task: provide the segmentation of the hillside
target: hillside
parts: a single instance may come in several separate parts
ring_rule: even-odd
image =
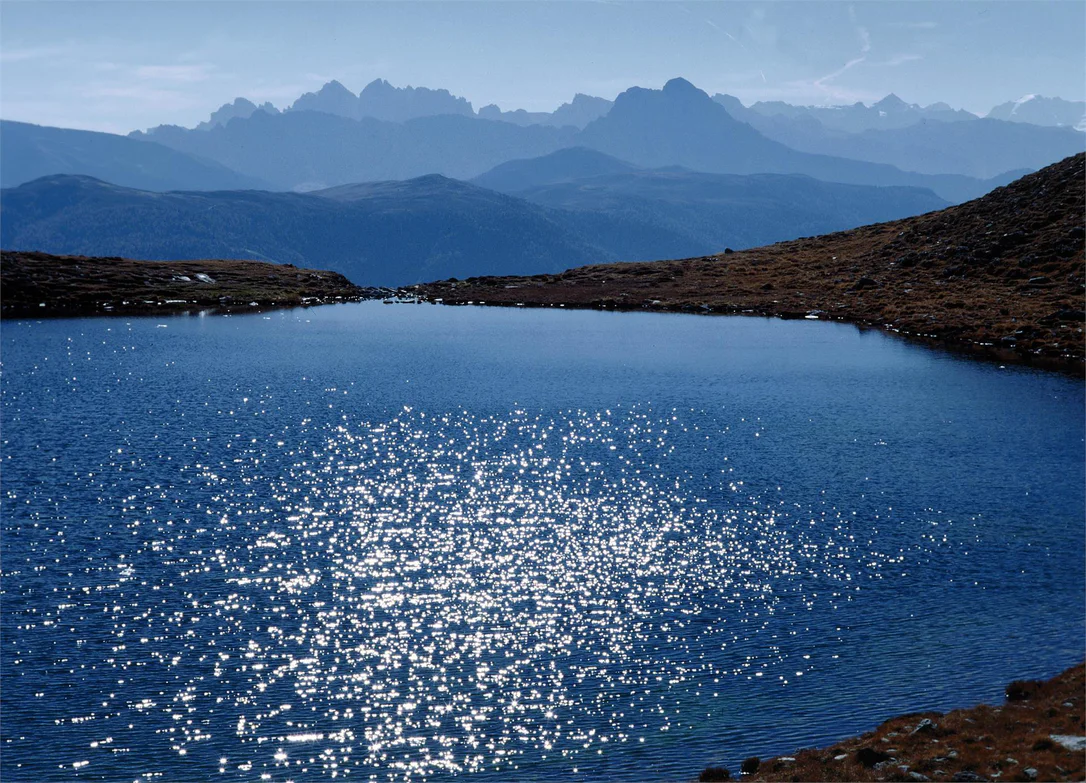
[[[258,178],[242,175],[216,162],[199,158],[156,143],[143,143],[124,136],[105,133],[49,127],[5,120],[0,122],[0,187],[14,187],[47,175],[76,174],[91,176],[121,185],[155,191],[262,188],[268,185]]]
[[[853,227],[879,219],[915,214],[944,205],[927,191],[834,185],[801,178],[781,178],[761,183],[716,183],[707,189],[720,191],[714,204],[698,174],[669,174],[670,190],[654,194],[646,184],[640,195],[596,188],[596,202],[557,209],[436,175],[409,180],[346,185],[307,194],[248,191],[152,193],[120,187],[86,177],[49,177],[0,193],[0,247],[63,254],[159,259],[244,258],[334,269],[362,285],[403,285],[449,276],[554,272],[588,263],[694,255],[791,238],[799,234]],[[759,191],[760,199],[746,204],[732,197],[746,189]]]
[[[41,253],[0,251],[0,284],[3,290],[0,314],[5,318],[64,316],[160,314],[204,310],[226,312],[313,305],[361,299],[374,293],[357,287],[337,273],[247,261],[215,260],[154,262],[117,258],[98,258],[79,256],[53,256]]]
[[[551,275],[522,278],[507,277],[431,283],[412,290],[419,295],[455,305],[468,302],[775,315],[785,317],[814,317],[877,325],[917,339],[934,339],[951,346],[1033,360],[1052,360],[1081,370],[1084,354],[1083,322],[1086,192],[1086,155],[1078,154],[966,204],[915,217],[723,255],[653,263],[592,266]]]

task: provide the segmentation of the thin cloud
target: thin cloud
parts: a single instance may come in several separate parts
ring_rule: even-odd
[[[23,62],[46,59],[50,59],[69,54],[70,50],[64,46],[40,46],[36,47],[11,48],[7,47],[0,51],[0,62],[8,63]]]
[[[901,54],[893,57],[885,61],[868,61],[866,65],[872,67],[895,67],[907,63],[924,59],[923,56],[915,54]]]
[[[191,65],[145,65],[136,67],[133,74],[141,80],[185,84],[197,83],[209,80],[215,69],[214,65],[206,63]]]

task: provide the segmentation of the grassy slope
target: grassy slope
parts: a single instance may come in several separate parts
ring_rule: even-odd
[[[93,258],[78,256],[54,256],[42,253],[4,251],[0,256],[0,313],[4,318],[76,315],[161,313],[208,309],[223,311],[293,306],[359,299],[368,293],[337,273],[252,261],[224,260],[155,262],[115,258]],[[206,275],[212,282],[203,281],[196,275]]]

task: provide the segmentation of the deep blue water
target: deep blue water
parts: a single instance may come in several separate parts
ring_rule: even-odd
[[[1084,657],[1084,385],[1074,378],[969,361],[843,325],[745,318],[363,304],[257,315],[2,323],[2,536],[0,774],[3,780],[295,780],[353,779],[690,780],[704,767],[830,742],[903,712],[999,700],[1010,679],[1052,675]]]

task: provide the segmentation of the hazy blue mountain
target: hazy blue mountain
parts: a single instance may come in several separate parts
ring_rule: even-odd
[[[1086,145],[1086,135],[1066,128],[1048,128],[1030,124],[981,119],[965,122],[947,122],[925,119],[906,127],[850,133],[828,129],[810,114],[786,115],[763,115],[745,107],[733,96],[717,95],[713,100],[725,107],[729,114],[751,125],[767,137],[799,150],[892,165],[903,170],[929,174],[957,174],[985,179],[1009,173],[1020,175],[1043,167],[1083,150]]]
[[[370,118],[355,120],[315,111],[290,111],[274,116],[259,111],[246,120],[236,120],[202,133],[174,127],[158,128],[153,135],[134,133],[136,139],[151,139],[187,153],[216,160],[230,168],[264,178],[277,188],[311,190],[352,182],[403,179],[437,173],[466,180],[508,160],[533,157],[567,146],[576,129],[539,126],[523,128],[507,123],[449,115],[416,118],[403,123],[392,123]]]
[[[577,93],[570,103],[565,103],[558,107],[552,115],[551,124],[560,126],[567,125],[583,128],[589,123],[607,114],[613,105],[612,101],[603,98]]]
[[[195,130],[207,130],[215,126],[227,124],[231,119],[238,118],[246,119],[259,110],[272,114],[276,114],[280,111],[268,101],[259,106],[244,98],[238,97],[231,103],[225,104],[211,114],[209,120],[198,124]]]
[[[119,187],[89,177],[51,176],[0,193],[0,245],[9,249],[153,259],[225,257],[269,260],[337,270],[360,284],[391,285],[457,276],[552,272],[593,261],[674,258],[740,248],[851,227],[939,208],[946,204],[928,191],[904,188],[875,188],[822,183],[802,176],[732,177],[680,171],[628,171],[598,177],[538,185],[515,197],[436,175],[409,180],[344,185],[308,194],[243,191],[154,193]]]
[[[324,113],[357,120],[359,116],[359,97],[349,90],[338,81],[334,80],[323,85],[319,91],[304,93],[286,110],[292,112],[306,111]]]
[[[589,244],[566,216],[519,199],[434,175],[410,181],[348,186],[323,194],[272,193],[252,191],[160,194],[118,187],[88,177],[47,177],[0,194],[0,244],[6,249],[38,249],[46,252],[156,259],[240,258],[265,260],[335,270],[362,284],[396,285],[455,276],[555,271],[601,259],[617,257]]]
[[[538,124],[547,124],[552,115],[548,112],[529,112],[523,109],[504,111],[496,104],[490,104],[479,108],[477,116],[481,119],[506,122],[521,126],[526,126]]]
[[[1017,100],[998,105],[988,113],[987,118],[1046,126],[1070,127],[1079,130],[1086,130],[1086,102],[1075,102],[1035,95],[1027,95]]]
[[[797,175],[726,175],[701,173],[676,168],[644,170],[589,150],[571,149],[533,160],[507,163],[473,181],[478,184],[487,183],[541,205],[573,211],[585,217],[608,216],[607,223],[583,221],[582,233],[626,259],[651,259],[705,253],[705,248],[747,248],[797,237],[826,233],[941,209],[948,204],[929,190],[903,187],[874,187],[828,183]]]
[[[827,129],[853,133],[876,129],[891,129],[907,127],[924,120],[936,120],[946,122],[977,120],[977,116],[964,110],[956,110],[944,103],[936,103],[925,107],[907,103],[892,93],[869,107],[859,101],[851,105],[831,106],[796,106],[779,101],[757,102],[749,106],[749,111],[765,116],[781,116],[791,119],[811,117],[817,120]],[[730,96],[714,96],[714,98],[730,98]]]
[[[473,184],[505,193],[515,193],[539,186],[585,179],[603,175],[635,172],[639,167],[597,151],[583,147],[574,147],[562,149],[541,157],[506,162],[471,180]]]
[[[523,126],[537,124],[583,128],[590,122],[606,114],[612,106],[612,101],[601,98],[577,93],[571,102],[562,104],[553,112],[528,112],[522,109],[511,111],[503,111],[496,105],[492,104],[481,108],[478,112],[479,118],[508,122]]]
[[[824,181],[876,185],[903,185],[929,188],[950,202],[958,202],[974,198],[1015,177],[1009,176],[984,181],[959,175],[928,175],[906,172],[888,165],[801,152],[768,138],[750,125],[733,118],[726,108],[683,79],[672,79],[660,90],[632,88],[619,95],[609,113],[588,125],[575,139],[576,144],[590,147],[635,164],[651,168],[674,165],[711,173],[791,173],[808,175]]]
[[[212,160],[201,159],[156,143],[140,141],[113,134],[50,127],[11,121],[0,121],[0,186],[12,187],[52,174],[81,174],[100,178],[126,186],[156,191],[266,188],[268,184],[257,177],[244,176]]]
[[[366,86],[359,95],[359,117],[370,117],[393,122],[403,122],[412,118],[450,114],[468,116],[474,116],[474,111],[470,102],[461,97],[455,96],[445,89],[431,89],[423,87],[412,87],[398,88],[381,79],[377,79]]]

